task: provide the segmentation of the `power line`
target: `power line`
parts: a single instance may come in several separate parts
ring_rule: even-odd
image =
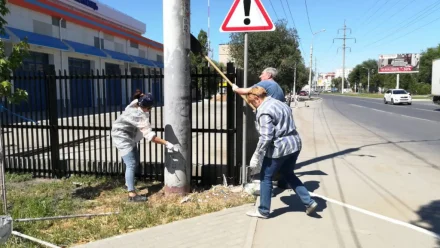
[[[344,20],[344,26],[342,29],[338,29],[338,34],[340,30],[343,30],[343,37],[341,38],[334,38],[333,41],[333,43],[335,39],[339,39],[343,40],[343,48],[342,46],[343,53],[342,78],[342,86],[341,92],[343,95],[344,91],[345,75],[345,50],[350,47],[346,47],[346,40],[349,39],[354,39],[356,43],[356,39],[354,38],[347,38],[346,35],[346,31],[349,30],[350,30],[350,34],[352,30],[349,27],[348,29]],[[350,50],[351,52],[351,47]]]
[[[428,23],[413,30],[399,37],[395,38],[392,42],[393,42],[404,37],[417,31],[435,22],[440,20],[440,16],[439,18],[435,19]]]
[[[372,29],[371,29],[362,35],[364,37],[368,34],[377,29],[379,27],[384,25],[381,23],[379,23],[379,24]],[[398,13],[408,6],[409,4],[413,2],[414,1],[410,1],[410,2],[397,12],[395,13],[391,16],[387,17],[388,21],[389,20],[393,17]],[[392,6],[387,9],[392,9],[400,2],[402,1],[400,0],[398,1]],[[379,17],[383,15],[387,10],[386,7],[383,12],[379,15]]]
[[[297,34],[297,38],[299,42],[302,54],[305,55],[301,40],[299,38],[298,29],[296,27],[295,22],[293,18],[293,15],[290,8],[290,4],[289,4],[288,0],[286,0],[287,5],[290,15],[292,22]]]
[[[365,12],[365,15],[369,13],[371,9],[372,11],[373,7],[381,0],[377,0],[368,10],[368,11]]]
[[[383,2],[385,3],[381,5],[373,14],[368,17],[366,21],[363,22],[363,24],[368,25],[369,23],[369,22],[366,24],[364,23],[370,20],[381,8],[387,4],[390,0],[386,0],[386,2]]]
[[[308,21],[309,27],[312,34],[313,36],[313,30],[311,26],[309,15],[308,10],[307,0],[304,0],[305,4],[306,10]]]
[[[380,39],[373,42],[365,46],[366,47],[370,46],[388,38],[396,34],[400,31],[404,29],[406,29],[410,26],[424,19],[438,10],[440,8],[434,8],[439,6],[440,5],[440,1],[437,2],[427,7],[423,10],[417,13],[415,17],[411,18],[403,25],[399,28],[395,29],[394,32],[391,33],[385,36]],[[422,16],[426,11],[426,15],[423,17]],[[421,17],[423,18],[419,18],[420,17]]]
[[[376,0],[376,2],[372,5],[370,7],[365,13],[364,11],[364,16],[368,16],[367,15],[380,0]],[[360,23],[361,19],[362,19],[364,18],[359,18],[358,21],[357,21],[355,26],[358,27]],[[362,24],[366,21],[364,19],[364,22]]]
[[[270,3],[274,12],[277,19],[278,20],[280,20],[274,7],[271,0],[269,0]]]
[[[288,17],[285,10],[283,3],[283,1],[281,0],[280,1],[284,14],[286,18],[287,21]]]
[[[297,30],[294,19],[293,18],[292,11],[291,13],[290,5],[288,1],[289,0],[286,0],[287,6],[290,14],[290,18],[291,17],[294,28]]]

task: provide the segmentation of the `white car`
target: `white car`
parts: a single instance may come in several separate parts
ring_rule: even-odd
[[[411,94],[406,91],[402,89],[391,89],[387,91],[386,92],[384,96],[384,102],[385,104],[390,103],[394,105],[397,104],[401,104],[405,103],[409,105],[413,104],[412,103],[412,99]]]

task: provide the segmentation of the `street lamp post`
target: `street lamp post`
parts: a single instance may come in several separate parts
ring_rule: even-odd
[[[310,51],[310,65],[308,86],[309,90],[309,100],[311,96],[311,86],[312,70],[312,66],[313,50],[313,44],[314,36],[319,33],[324,32],[327,30],[323,29],[317,32],[312,34],[312,39]]]
[[[369,89],[370,85],[370,70],[372,70],[372,69],[364,67],[361,68],[367,69],[368,73],[368,82],[367,89],[367,93],[370,93]]]

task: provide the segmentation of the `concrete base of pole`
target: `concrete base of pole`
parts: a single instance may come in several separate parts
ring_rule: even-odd
[[[164,185],[164,191],[166,196],[173,195],[177,195],[175,194],[181,195],[185,195],[189,193],[190,191],[190,187],[191,186],[187,185],[180,187],[174,187]]]

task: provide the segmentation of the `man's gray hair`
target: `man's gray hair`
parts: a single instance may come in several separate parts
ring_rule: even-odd
[[[263,72],[265,72],[271,75],[271,78],[275,78],[276,77],[278,73],[276,69],[271,67],[269,67],[263,70]]]

